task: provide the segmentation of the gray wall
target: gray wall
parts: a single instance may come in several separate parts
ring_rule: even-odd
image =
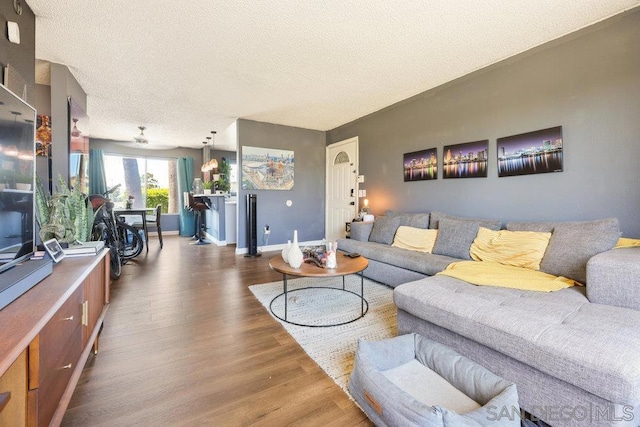
[[[295,158],[294,187],[289,191],[267,190],[255,190],[247,191],[241,189],[242,172],[239,170],[238,209],[238,221],[237,248],[246,248],[246,193],[257,194],[257,217],[258,245],[262,245],[263,229],[266,224],[270,225],[271,231],[268,245],[285,243],[293,238],[293,230],[298,229],[299,241],[321,240],[324,236],[325,196],[325,142],[326,136],[324,132],[240,119],[238,123],[238,132],[239,150],[238,161],[240,165],[242,146],[263,147],[278,149],[293,150]],[[291,207],[286,206],[287,199],[293,202]]]
[[[26,100],[30,105],[35,106],[36,101],[35,82],[35,15],[25,1],[20,2],[23,10],[22,15],[18,15],[14,10],[13,1],[5,0],[0,3],[0,28],[2,28],[3,35],[0,39],[0,63],[3,67],[9,64],[14,68],[27,85],[27,96]],[[20,44],[16,44],[9,42],[7,35],[7,21],[17,22],[20,32]],[[18,89],[14,90],[17,96],[22,96],[22,88]],[[11,81],[8,87],[13,88]]]
[[[453,214],[511,220],[584,220],[608,217],[619,217],[625,237],[640,237],[640,169],[638,165],[640,153],[640,9],[610,20],[472,74],[330,131],[327,135],[327,144],[358,136],[360,144],[360,173],[367,177],[361,188],[366,189],[372,212],[379,215],[390,209],[412,212],[438,210]],[[564,155],[564,172],[497,178],[496,138],[552,127],[563,125]],[[437,147],[441,167],[443,146],[489,138],[488,178],[443,179],[440,166],[438,180],[403,183],[403,153]]]
[[[51,90],[50,86],[41,84],[36,84],[35,88],[36,94],[36,102],[35,107],[39,115],[46,115],[51,116]]]
[[[220,164],[220,162],[223,157],[227,159],[227,160],[231,162],[231,164],[236,163],[237,152],[235,151],[227,151],[215,149],[211,151],[211,159],[215,158]]]
[[[51,156],[51,171],[50,175],[53,181],[56,182],[60,174],[68,183],[69,177],[69,146],[71,123],[71,119],[69,116],[69,99],[71,98],[78,108],[84,112],[87,112],[87,100],[85,92],[66,66],[61,64],[51,63],[51,92],[50,96],[51,102],[51,125],[52,133]]]

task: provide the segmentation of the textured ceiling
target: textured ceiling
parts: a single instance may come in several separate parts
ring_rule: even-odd
[[[417,0],[411,1],[333,0],[211,1],[123,0],[95,1],[26,0],[36,15],[36,58],[67,65],[88,96],[89,133],[92,137],[131,141],[142,124],[151,146],[201,146],[211,130],[224,131],[237,117],[318,130],[328,130],[516,54],[639,5],[640,0]]]

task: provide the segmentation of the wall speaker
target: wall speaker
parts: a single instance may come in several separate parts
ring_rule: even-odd
[[[256,257],[261,255],[257,250],[258,241],[257,230],[257,194],[246,194],[246,232],[247,248],[248,252],[244,256],[251,257]]]

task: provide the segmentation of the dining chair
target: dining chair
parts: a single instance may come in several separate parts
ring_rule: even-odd
[[[162,204],[158,204],[154,210],[154,214],[147,214],[146,216],[147,230],[149,226],[155,226],[157,231],[158,236],[161,250],[163,247],[163,240],[161,228],[161,218]],[[135,228],[144,230],[144,224],[141,222],[135,222],[133,225]],[[148,235],[145,235],[146,244],[148,253],[149,247],[148,241],[149,241]]]

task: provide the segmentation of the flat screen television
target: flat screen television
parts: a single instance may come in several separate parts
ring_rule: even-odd
[[[8,269],[31,256],[34,251],[34,218],[35,208],[34,204],[35,162],[35,130],[36,110],[0,84],[0,273]]]

